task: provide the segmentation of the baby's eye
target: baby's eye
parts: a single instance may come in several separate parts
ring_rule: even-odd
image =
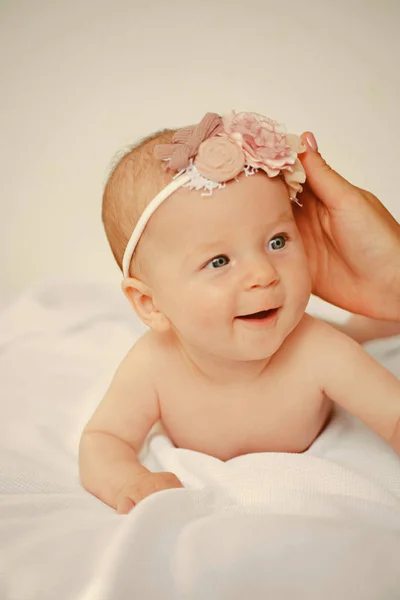
[[[228,264],[229,262],[229,258],[225,255],[221,255],[214,258],[210,261],[207,263],[206,268],[210,268],[214,269],[222,267]]]
[[[289,237],[284,234],[280,234],[272,238],[268,244],[268,249],[271,250],[279,250],[285,247],[288,238]]]

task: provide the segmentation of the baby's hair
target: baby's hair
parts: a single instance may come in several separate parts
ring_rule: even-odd
[[[154,147],[158,144],[171,143],[173,135],[176,130],[165,129],[152,134],[141,140],[136,144],[118,153],[114,158],[109,176],[104,189],[102,207],[102,219],[108,241],[117,264],[122,271],[122,261],[125,249],[134,228],[140,216],[146,207],[156,194],[172,180],[173,174],[169,174],[163,167],[163,163],[154,157]],[[140,271],[140,251],[135,254],[132,264]]]

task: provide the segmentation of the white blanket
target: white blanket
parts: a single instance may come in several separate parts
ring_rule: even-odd
[[[102,285],[52,280],[37,286],[0,314],[0,370],[2,419],[0,425],[0,600],[124,600],[161,598],[170,599],[311,599],[394,600],[400,597],[400,460],[383,441],[342,411],[337,411],[329,426],[307,452],[301,455],[274,453],[241,456],[225,463],[200,453],[175,448],[161,432],[151,434],[143,461],[151,468],[174,471],[185,484],[185,489],[162,492],[147,498],[127,516],[119,516],[80,488],[77,467],[77,448],[80,432],[99,401],[118,362],[143,329],[131,313],[121,294]],[[398,338],[370,345],[370,351],[393,372],[400,376],[400,342]]]

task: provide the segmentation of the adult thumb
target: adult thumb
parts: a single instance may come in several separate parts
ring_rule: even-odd
[[[318,199],[324,203],[329,208],[339,208],[342,203],[355,189],[353,185],[341,176],[329,166],[319,152],[318,148],[314,135],[310,132],[306,132],[301,135],[302,142],[306,147],[306,151],[298,155],[305,170],[308,185]]]

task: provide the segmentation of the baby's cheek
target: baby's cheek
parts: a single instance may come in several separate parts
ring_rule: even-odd
[[[208,330],[215,327],[222,322],[225,313],[223,302],[214,297],[213,294],[196,294],[191,303],[191,314],[194,322],[196,322],[197,326]]]
[[[296,300],[299,306],[299,308],[303,307],[304,309],[308,303],[311,293],[311,281],[308,271],[300,271],[295,274],[294,280],[294,292]]]
[[[205,303],[203,304],[199,304],[195,317],[198,327],[209,330],[211,328],[215,327],[216,323],[219,321],[217,313],[213,306]]]

